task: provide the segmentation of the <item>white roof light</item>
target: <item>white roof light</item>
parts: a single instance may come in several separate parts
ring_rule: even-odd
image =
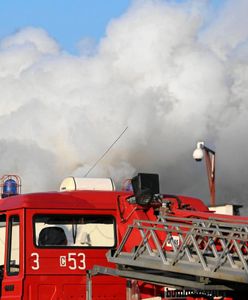
[[[62,182],[60,186],[60,191],[64,191],[83,190],[94,190],[111,191],[115,190],[115,186],[114,183],[111,178],[82,178],[74,177],[70,176],[72,177],[66,177]]]

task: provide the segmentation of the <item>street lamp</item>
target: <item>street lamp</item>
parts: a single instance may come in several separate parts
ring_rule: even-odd
[[[205,146],[204,142],[199,142],[198,141],[197,146],[193,153],[193,157],[196,161],[200,161],[205,157],[207,172],[209,185],[210,195],[210,202],[211,206],[215,206],[215,152],[209,148]]]

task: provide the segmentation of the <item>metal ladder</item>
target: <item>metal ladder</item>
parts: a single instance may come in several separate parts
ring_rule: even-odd
[[[228,219],[202,219],[180,218],[172,216],[159,216],[157,221],[140,220],[136,220],[128,228],[118,248],[114,251],[108,252],[107,257],[110,262],[117,264],[118,272],[137,272],[141,277],[141,273],[152,282],[159,281],[158,276],[161,276],[161,285],[165,276],[176,284],[181,275],[184,279],[189,276],[202,278],[204,282],[208,282],[208,280],[226,284],[231,283],[248,284],[248,225]],[[138,244],[130,251],[125,250],[126,245],[130,239],[133,243],[137,238],[137,234],[139,238]],[[193,281],[190,278],[188,282]],[[193,286],[197,285],[196,281]]]
[[[127,300],[131,300],[136,299],[132,292],[132,280],[137,280],[163,286],[184,289],[192,289],[192,291],[202,291],[206,293],[214,291],[227,291],[248,290],[248,225],[241,221],[222,218],[214,219],[203,219],[181,218],[173,216],[166,216],[159,215],[157,221],[141,220],[135,220],[128,228],[118,248],[112,250],[107,253],[107,257],[108,261],[116,264],[116,268],[112,268],[95,265],[92,270],[87,270],[86,293],[86,300],[92,300],[92,276],[105,275],[122,277],[127,279]],[[137,240],[137,244],[130,250],[126,250],[128,243],[134,245]]]

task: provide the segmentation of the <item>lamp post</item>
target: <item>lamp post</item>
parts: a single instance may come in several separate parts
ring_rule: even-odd
[[[211,206],[215,206],[215,151],[205,146],[204,142],[198,142],[196,148],[193,153],[193,157],[196,161],[200,161],[205,157],[207,172],[209,185],[210,195],[210,204]]]

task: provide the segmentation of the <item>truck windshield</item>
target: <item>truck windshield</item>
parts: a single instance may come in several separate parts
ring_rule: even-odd
[[[69,215],[61,214],[51,215],[45,214],[47,215],[38,215],[34,216],[34,229],[35,245],[39,247],[113,247],[115,244],[115,221],[113,216],[107,215]]]

